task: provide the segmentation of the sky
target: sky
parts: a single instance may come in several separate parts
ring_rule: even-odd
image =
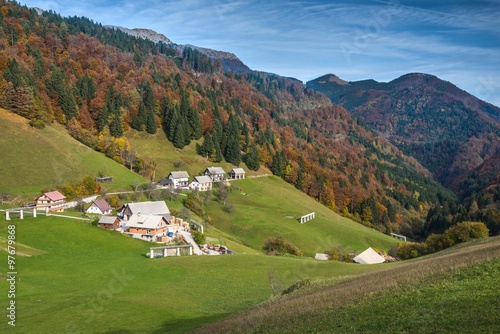
[[[163,34],[177,44],[188,44],[235,53],[250,69],[275,73],[284,76],[293,77],[305,82],[331,72],[347,81],[370,79],[386,82],[408,73],[417,72],[435,75],[496,106],[500,106],[500,0],[381,0],[304,1],[242,0],[115,0],[111,1],[95,0],[18,0],[21,4],[57,12],[64,16],[84,16],[104,25],[114,25],[130,28],[147,28]]]

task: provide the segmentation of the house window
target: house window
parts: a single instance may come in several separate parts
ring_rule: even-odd
[[[152,229],[147,229],[147,233],[149,234],[151,230]]]

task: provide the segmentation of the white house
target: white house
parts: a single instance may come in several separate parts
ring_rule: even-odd
[[[230,179],[236,180],[240,179],[244,179],[245,177],[246,172],[245,171],[243,168],[233,168],[229,173]]]
[[[97,214],[103,215],[107,215],[111,214],[112,210],[112,208],[107,202],[105,199],[98,199],[93,202],[86,211],[86,213]]]
[[[185,171],[173,171],[172,173],[171,171],[167,178],[171,180],[172,180],[174,189],[175,188],[187,188],[189,184],[189,174]]]
[[[204,173],[205,176],[209,176],[212,180],[214,182],[218,182],[225,181],[226,179],[226,174],[222,167],[210,167],[206,169]]]
[[[189,188],[192,190],[205,191],[212,190],[212,179],[208,176],[195,176],[191,182],[190,181]]]

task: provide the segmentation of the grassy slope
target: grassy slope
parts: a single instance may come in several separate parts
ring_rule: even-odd
[[[280,179],[276,177],[262,177],[231,182],[231,193],[227,202],[234,205],[234,211],[230,214],[223,212],[220,205],[210,205],[207,211],[212,220],[215,227],[235,237],[244,244],[255,249],[261,249],[266,238],[270,236],[283,235],[286,240],[290,241],[307,255],[312,256],[318,252],[323,252],[331,248],[338,248],[345,252],[361,251],[369,247],[377,248],[386,251],[398,241],[379,232],[356,223],[337,214]],[[316,218],[304,224],[298,222],[299,217],[315,211]]]
[[[333,284],[329,284],[325,287],[311,286],[261,305],[196,331],[202,333],[374,333],[498,333],[498,317],[500,293],[498,289],[498,279],[500,272],[500,238],[496,237],[461,245],[435,254],[410,261],[385,266],[385,270]]]
[[[75,220],[44,216],[22,220],[13,220],[9,223],[16,225],[16,241],[24,255],[32,253],[33,257],[16,255],[17,284],[16,289],[17,320],[16,329],[24,333],[101,332],[120,331],[134,333],[183,333],[255,305],[268,299],[272,294],[271,284],[278,290],[288,287],[299,279],[339,278],[382,268],[341,263],[317,261],[310,259],[241,254],[213,257],[172,257],[160,259],[149,259],[144,256],[151,244],[122,236],[116,232],[106,231]],[[7,291],[6,260],[1,263],[0,290]],[[0,236],[5,238],[7,234],[7,224],[0,224]],[[0,324],[0,332],[5,332],[7,325],[3,320]],[[6,254],[3,249],[0,253],[5,260]],[[0,303],[5,307],[7,300]]]
[[[40,130],[30,127],[27,120],[0,108],[0,125],[2,133],[0,139],[0,151],[2,156],[0,166],[0,191],[15,194],[21,194],[38,195],[43,188],[51,188],[59,184],[77,182],[81,181],[85,176],[95,177],[101,171],[114,177],[115,182],[105,186],[109,189],[127,188],[138,180],[141,183],[145,181],[142,177],[130,171],[126,168],[101,154],[92,150],[70,137],[60,125],[55,124]]]
[[[222,166],[227,173],[234,167],[232,164],[224,162],[218,163],[214,163],[198,155],[196,151],[196,141],[180,150],[174,147],[172,143],[167,139],[163,131],[159,129],[155,135],[150,135],[144,132],[138,132],[134,130],[130,130],[125,134],[132,146],[140,157],[148,161],[152,160],[157,162],[157,167],[155,179],[158,180],[167,177],[170,172],[176,170],[184,170],[188,172],[190,176],[201,175],[206,168],[212,166]],[[244,164],[239,165],[245,169],[248,175],[257,175],[265,173],[270,173],[267,169],[263,168],[256,172],[248,170]],[[181,167],[175,167],[173,163],[180,163]]]

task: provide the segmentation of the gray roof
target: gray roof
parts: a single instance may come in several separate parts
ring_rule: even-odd
[[[169,177],[171,174],[174,179],[189,178],[189,174],[185,171],[173,171],[171,173],[170,171]]]
[[[385,259],[381,256],[374,250],[370,247],[355,257],[354,256],[353,261],[362,264],[374,264],[381,263],[385,262]]]
[[[206,183],[212,183],[212,179],[208,176],[204,176],[206,175],[202,176],[195,176],[192,181],[192,182],[195,181],[201,184]]]
[[[221,167],[210,167],[206,169],[208,170],[208,172],[212,175],[221,174],[225,174],[225,172],[223,168]]]
[[[164,217],[156,215],[135,215],[130,218],[130,220],[126,222],[126,226],[130,228],[131,227],[147,228],[154,229],[159,227],[162,225],[162,221]]]
[[[171,214],[165,202],[163,201],[149,201],[147,202],[130,203],[126,205],[130,208],[133,215],[141,214],[142,215],[164,215]]]
[[[245,170],[242,168],[234,168],[230,171],[235,173],[238,174],[245,174]]]
[[[115,216],[102,216],[99,220],[99,224],[110,224],[110,225],[114,223],[118,218]]]

